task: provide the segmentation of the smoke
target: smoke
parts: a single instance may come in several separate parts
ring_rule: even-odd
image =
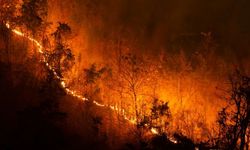
[[[142,50],[155,51],[161,48],[172,50],[176,43],[180,45],[183,40],[188,41],[183,46],[189,48],[187,44],[200,37],[200,32],[212,32],[216,40],[223,46],[237,51],[238,57],[249,55],[249,51],[250,31],[249,27],[250,23],[250,13],[248,7],[250,2],[245,0],[238,1],[230,0],[211,1],[189,0],[184,1],[180,0],[160,0],[156,1],[152,0],[69,0],[62,1],[56,0],[51,0],[51,9],[50,7],[51,20],[62,20],[70,23],[77,33],[85,40],[85,44],[92,45],[99,41],[107,38],[109,39],[126,38],[132,41],[136,41]],[[239,49],[243,53],[238,53]]]
[[[120,48],[134,52],[143,55],[157,56],[161,53],[168,55],[167,61],[172,60],[173,64],[165,64],[171,66],[181,66],[182,62],[188,60],[190,55],[196,54],[196,50],[206,51],[202,45],[204,34],[211,32],[215,52],[204,56],[197,54],[197,59],[204,63],[205,67],[197,67],[197,73],[184,74],[185,78],[175,79],[177,74],[173,74],[173,79],[168,82],[164,80],[160,86],[160,96],[167,99],[176,100],[177,106],[179,102],[177,97],[183,94],[183,102],[189,108],[197,109],[197,111],[207,111],[205,115],[210,122],[215,122],[218,109],[220,108],[217,95],[218,90],[214,87],[220,86],[225,82],[227,74],[231,68],[229,66],[233,63],[248,69],[250,65],[248,61],[250,57],[250,27],[250,11],[248,8],[250,1],[244,0],[209,0],[205,1],[197,0],[157,0],[72,0],[51,0],[50,5],[49,20],[55,23],[59,21],[66,22],[72,27],[75,37],[72,42],[73,49],[78,61],[76,65],[76,70],[81,71],[85,67],[92,63],[105,63],[111,59],[112,54]],[[178,63],[180,49],[187,57]],[[183,79],[182,83],[183,87],[180,87],[181,83],[181,79]],[[176,108],[171,102],[172,108]],[[189,92],[193,90],[195,94]]]

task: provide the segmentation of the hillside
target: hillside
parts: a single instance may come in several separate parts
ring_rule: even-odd
[[[118,118],[111,111],[106,108],[100,108],[89,102],[83,102],[66,94],[59,83],[47,69],[43,63],[39,60],[39,55],[34,52],[35,48],[25,39],[12,34],[7,28],[1,25],[0,44],[1,57],[0,68],[0,118],[1,122],[0,127],[0,149],[81,149],[87,147],[91,149],[102,149],[109,146],[116,146],[121,145],[122,138],[117,138],[119,133],[115,128],[116,124],[111,123]],[[111,131],[106,130],[113,127],[115,129]],[[122,132],[127,132],[124,128]]]

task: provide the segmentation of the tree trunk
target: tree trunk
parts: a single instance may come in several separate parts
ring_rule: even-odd
[[[136,123],[138,126],[139,122],[139,119],[138,121],[139,116],[137,102],[137,96],[135,90],[133,90],[134,101],[135,105],[134,103],[135,107],[136,119]]]
[[[249,123],[247,122],[249,121],[250,113],[248,113],[246,117],[246,119],[245,117],[242,121],[240,135],[241,142],[240,145],[240,150],[244,150],[244,148],[246,144],[245,135],[246,137],[247,128]]]

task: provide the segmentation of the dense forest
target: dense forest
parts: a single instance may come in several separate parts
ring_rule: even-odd
[[[248,150],[250,143],[250,47],[247,43],[250,39],[250,31],[245,28],[249,22],[244,22],[242,18],[247,18],[247,11],[243,5],[248,3],[239,3],[236,7],[233,2],[209,3],[202,5],[195,0],[190,0],[182,5],[171,0],[164,1],[158,3],[151,0],[120,1],[76,0],[71,1],[49,0],[0,0],[0,88],[0,149],[7,150],[23,149],[27,150],[42,149],[63,149],[67,150],[94,149],[171,149],[175,150],[212,149]],[[217,12],[221,12],[221,17],[230,25],[226,26],[217,22],[217,18],[211,17]],[[233,9],[231,17],[223,14],[229,7]],[[204,11],[213,8],[211,15]],[[193,7],[200,6],[199,9],[188,10]],[[201,16],[196,15],[195,11],[199,12]]]

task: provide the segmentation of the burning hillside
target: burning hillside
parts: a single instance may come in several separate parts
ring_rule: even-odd
[[[213,10],[212,14],[219,12],[223,13],[234,3],[228,2],[222,2],[217,5],[207,2],[206,6],[194,1],[181,5],[171,1],[157,3],[149,0],[145,2],[138,0],[134,2],[127,2],[123,1],[115,2],[111,0],[107,2],[86,0],[73,2],[52,0],[16,0],[12,1],[2,0],[0,6],[1,35],[1,63],[9,65],[12,74],[14,65],[26,66],[39,82],[34,83],[44,91],[44,84],[50,87],[55,95],[46,94],[52,102],[63,94],[71,95],[71,106],[67,107],[66,102],[59,103],[61,109],[66,110],[65,114],[74,112],[68,117],[72,122],[72,130],[78,128],[82,131],[81,124],[92,124],[98,138],[107,145],[107,149],[122,148],[124,143],[128,142],[127,148],[141,149],[146,148],[153,149],[161,147],[173,149],[215,148],[226,149],[248,149],[250,136],[249,131],[249,100],[250,78],[249,47],[246,43],[250,38],[247,29],[243,35],[240,28],[245,26],[236,24],[234,15],[242,17],[247,15],[237,7],[234,8],[235,12],[230,21],[226,15],[222,16],[230,25],[223,28],[219,22],[212,23],[208,21],[219,21],[206,13],[201,8]],[[78,108],[79,112],[75,112],[72,107],[73,103],[98,107],[90,111],[86,110],[88,117],[93,116],[92,123],[80,118],[79,124],[73,125],[82,110]],[[18,52],[12,46],[10,38],[12,34],[23,39],[27,51],[22,57],[30,61],[22,61],[18,56]],[[36,69],[29,66],[35,61],[39,62],[43,69]],[[201,9],[189,11],[187,6],[193,7],[197,5]],[[113,144],[116,135],[120,138],[120,144]],[[236,37],[246,37],[243,39],[232,39],[233,34]],[[207,26],[198,21],[209,22]],[[205,16],[196,16],[197,11]],[[106,112],[110,112],[110,117],[105,117]],[[123,132],[121,128],[126,128],[130,131]],[[242,24],[249,24],[245,21],[240,20]],[[237,44],[231,40],[242,41]],[[16,79],[12,78],[11,82],[15,83]],[[128,138],[130,133],[134,133],[132,137]],[[196,25],[197,29],[189,28]],[[176,10],[169,6],[176,6]],[[239,7],[244,6],[240,2]],[[189,23],[186,19],[191,19]],[[59,116],[64,114],[59,112]]]

